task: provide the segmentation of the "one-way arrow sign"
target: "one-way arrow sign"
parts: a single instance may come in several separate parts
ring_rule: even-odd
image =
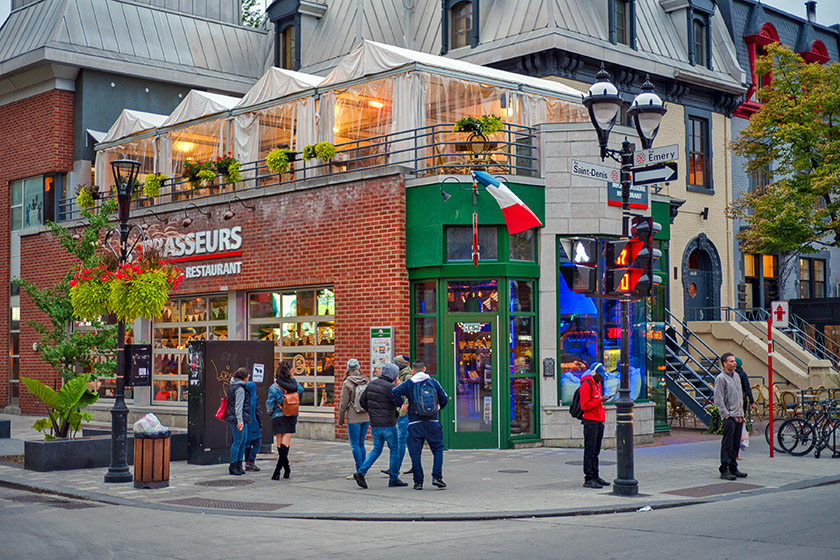
[[[646,185],[673,181],[677,179],[678,175],[678,166],[676,162],[669,162],[671,163],[660,164],[639,168],[633,169],[633,183],[636,185]]]

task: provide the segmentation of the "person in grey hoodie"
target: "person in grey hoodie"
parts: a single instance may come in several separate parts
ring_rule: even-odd
[[[742,425],[745,421],[743,407],[743,398],[740,377],[735,373],[736,365],[736,359],[732,353],[724,353],[721,357],[723,370],[716,378],[714,384],[714,403],[719,410],[722,423],[723,433],[720,452],[721,464],[719,468],[721,479],[733,481],[739,478],[744,478],[748,475],[738,470],[737,460],[742,430]]]
[[[343,426],[346,418],[348,434],[355,464],[355,471],[359,470],[366,458],[365,440],[370,422],[368,412],[363,409],[359,401],[361,394],[367,387],[369,380],[360,372],[360,365],[357,359],[351,358],[347,363],[347,372],[342,387],[338,417],[338,424]],[[349,475],[347,479],[352,479],[354,475]]]
[[[408,485],[399,479],[400,459],[397,442],[398,438],[397,422],[398,410],[393,400],[392,393],[399,370],[395,364],[382,364],[380,375],[372,380],[362,395],[360,400],[363,408],[369,412],[372,436],[374,445],[372,450],[361,467],[353,474],[358,486],[367,489],[365,476],[375,461],[379,458],[386,443],[389,449],[389,487],[403,487]]]
[[[249,375],[248,371],[244,368],[238,368],[231,379],[228,394],[228,402],[226,414],[226,420],[231,427],[232,433],[232,441],[230,451],[230,459],[229,474],[234,475],[244,475],[242,464],[247,434],[246,424],[250,423],[252,414],[250,401],[246,385]]]

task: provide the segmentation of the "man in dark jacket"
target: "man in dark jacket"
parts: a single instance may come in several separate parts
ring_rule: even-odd
[[[736,370],[740,378],[744,404],[744,410],[745,416],[748,416],[754,402],[754,400],[747,373],[743,370],[741,358],[735,356]]]
[[[370,382],[360,398],[360,403],[363,408],[368,411],[374,445],[373,449],[353,476],[359,486],[366,489],[367,485],[365,476],[371,467],[381,454],[384,446],[387,442],[389,450],[390,463],[389,468],[389,487],[398,487],[408,485],[399,479],[399,453],[397,443],[398,434],[396,425],[398,414],[392,395],[392,390],[398,374],[398,367],[392,364],[382,364],[381,374]]]
[[[445,407],[449,398],[438,381],[430,377],[426,372],[426,364],[421,360],[416,360],[412,365],[414,374],[409,380],[402,383],[392,390],[394,406],[402,406],[404,396],[409,400],[408,413],[409,421],[408,450],[412,464],[412,470],[415,490],[422,490],[424,477],[421,461],[421,454],[424,441],[428,443],[433,455],[432,484],[439,488],[447,488],[442,476],[443,456],[443,438],[442,429],[438,417],[439,410]],[[418,404],[418,395],[422,399],[423,395],[436,398],[438,411],[422,416],[419,411],[424,409],[423,404]]]

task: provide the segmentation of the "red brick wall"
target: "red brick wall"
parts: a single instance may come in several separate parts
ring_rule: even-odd
[[[0,187],[5,203],[0,205],[0,231],[7,232],[0,244],[0,262],[5,263],[0,269],[0,321],[0,350],[8,356],[9,342],[8,332],[9,326],[9,242],[10,220],[9,203],[10,197],[9,186],[11,181],[53,172],[64,173],[73,170],[74,92],[53,90],[11,104],[0,106],[0,162]],[[9,366],[8,362],[0,368],[0,409],[9,402]],[[22,362],[25,350],[32,354],[32,339],[24,337],[22,332],[21,346]],[[39,266],[43,265],[38,253],[30,253],[30,262],[33,258]],[[22,311],[22,321],[32,319],[34,315]],[[21,388],[21,405],[29,394]],[[28,298],[22,294],[22,302]],[[30,374],[22,369],[21,374]],[[25,257],[22,266],[27,264]]]
[[[399,175],[356,182],[335,183],[321,187],[250,199],[246,203],[257,206],[254,212],[234,202],[235,217],[227,222],[221,219],[228,205],[209,206],[210,216],[205,217],[192,208],[186,211],[194,221],[187,230],[181,226],[184,210],[171,214],[177,220],[165,227],[151,226],[147,235],[153,238],[165,229],[170,232],[189,232],[242,226],[242,256],[186,263],[180,266],[242,261],[241,274],[183,280],[178,295],[218,293],[223,285],[229,290],[246,290],[334,285],[336,336],[335,343],[336,391],[338,395],[344,376],[343,366],[352,356],[364,364],[369,363],[369,326],[395,326],[396,351],[407,353],[409,346],[409,289],[405,258],[405,184]],[[42,234],[36,239],[26,238],[21,246],[24,255],[40,255],[39,262],[57,262],[62,251],[48,234]],[[25,269],[34,275],[42,266],[25,257]],[[336,428],[336,437],[346,437],[346,427]],[[33,365],[28,355],[25,361],[27,372]]]

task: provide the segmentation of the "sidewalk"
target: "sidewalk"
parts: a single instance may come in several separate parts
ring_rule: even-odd
[[[238,477],[227,475],[228,465],[198,466],[172,462],[169,489],[135,490],[132,483],[106,484],[102,480],[107,469],[97,469],[36,473],[8,463],[0,463],[0,484],[115,504],[168,510],[249,516],[370,520],[434,520],[550,516],[636,510],[647,505],[659,509],[762,492],[781,491],[822,484],[840,483],[840,460],[808,456],[799,458],[778,454],[771,460],[762,434],[751,438],[751,447],[741,455],[740,467],[750,477],[732,483],[718,479],[719,440],[694,437],[671,439],[692,442],[659,444],[635,449],[635,475],[639,483],[639,496],[629,497],[614,496],[609,489],[595,490],[582,488],[582,449],[537,448],[514,450],[451,450],[444,453],[444,478],[450,487],[442,491],[431,486],[431,454],[424,450],[425,489],[387,488],[387,477],[378,471],[387,467],[387,450],[367,475],[369,490],[363,490],[345,476],[354,472],[349,443],[293,439],[290,457],[292,467],[291,480],[269,480],[277,455],[259,455],[257,462],[263,471]],[[29,429],[33,417],[0,416],[12,420],[12,439],[1,445],[11,446],[22,440],[43,437]],[[601,476],[611,482],[616,476],[615,450],[601,452]],[[410,484],[411,475],[402,476]],[[404,471],[410,466],[407,456]]]

